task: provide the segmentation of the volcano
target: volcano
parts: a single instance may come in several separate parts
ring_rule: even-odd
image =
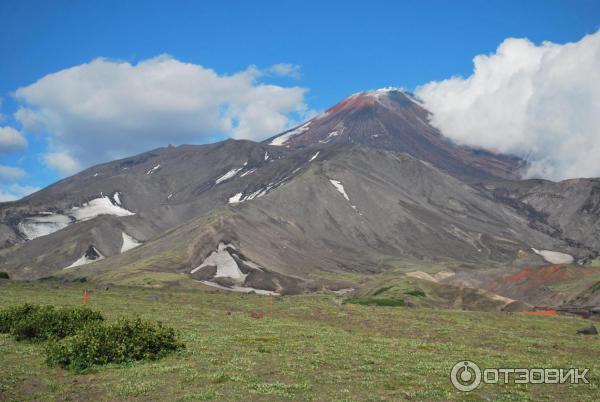
[[[279,294],[324,290],[359,289],[362,283],[387,275],[410,275],[411,280],[433,280],[435,271],[443,274],[435,286],[440,295],[456,298],[440,304],[454,306],[463,295],[462,286],[488,286],[488,290],[468,293],[491,301],[472,305],[504,305],[506,300],[489,294],[491,280],[495,289],[510,289],[510,297],[519,300],[518,287],[504,287],[496,281],[522,269],[524,261],[532,267],[553,263],[545,259],[558,256],[576,267],[596,259],[600,248],[600,180],[584,179],[556,182],[520,179],[524,162],[520,159],[456,145],[428,123],[430,114],[412,94],[391,88],[354,94],[306,123],[261,142],[227,140],[216,144],[171,146],[91,167],[18,201],[0,204],[0,269],[18,280],[51,277],[66,279],[84,278],[95,282],[160,286],[187,286],[228,291]],[[568,298],[548,296],[548,300],[568,302]],[[596,277],[585,274],[586,281]]]
[[[300,126],[267,140],[270,145],[277,145],[295,149],[325,145],[354,144],[408,154],[418,159],[431,163],[435,166],[453,175],[471,180],[500,178],[505,179],[518,179],[525,163],[518,158],[505,155],[501,155],[457,145],[445,137],[435,128],[429,124],[430,114],[413,94],[393,88],[386,88],[354,94],[320,115]]]

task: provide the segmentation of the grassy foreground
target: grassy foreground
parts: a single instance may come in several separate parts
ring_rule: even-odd
[[[8,335],[0,335],[0,400],[165,400],[264,401],[289,400],[312,401],[488,400],[508,401],[521,400],[597,400],[600,393],[600,337],[575,336],[575,331],[588,323],[578,318],[533,316],[524,314],[468,312],[343,304],[341,297],[330,295],[293,296],[276,299],[262,296],[204,292],[190,290],[111,287],[91,291],[89,305],[109,318],[138,315],[142,318],[160,320],[178,329],[188,349],[157,361],[96,368],[86,374],[77,374],[46,366],[41,345],[13,341]],[[589,385],[484,385],[469,394],[455,391],[449,380],[449,371],[455,363],[465,359],[473,360],[482,367],[507,367],[590,368]],[[70,306],[80,305],[85,284],[23,283],[0,281],[0,307],[26,302]]]

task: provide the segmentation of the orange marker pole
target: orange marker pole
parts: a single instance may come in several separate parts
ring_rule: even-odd
[[[88,301],[88,296],[87,289],[84,289],[83,298],[83,304],[86,305]]]

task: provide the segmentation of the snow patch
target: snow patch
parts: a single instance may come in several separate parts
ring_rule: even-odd
[[[554,264],[570,264],[574,262],[574,258],[571,255],[554,251],[546,250],[540,250],[533,248],[532,249],[533,252],[539,255],[543,258],[548,262]]]
[[[209,286],[224,290],[243,293],[247,293],[254,292],[261,295],[269,295],[278,296],[279,293],[272,291],[254,288],[250,287],[236,286],[226,287],[210,281],[197,281]]]
[[[242,284],[247,275],[242,273],[237,264],[226,248],[232,246],[229,244],[219,243],[217,251],[213,251],[203,262],[202,264],[190,272],[192,274],[207,266],[217,266],[217,271],[214,277],[227,277]]]
[[[116,204],[120,206],[122,205],[122,203],[120,197],[120,192],[115,192],[115,195],[114,193],[113,198]]]
[[[242,173],[240,176],[241,177],[245,177],[245,176],[254,172],[258,169],[254,168],[252,169],[251,169]]]
[[[326,140],[321,140],[318,142],[323,143],[327,143],[333,139],[333,138],[342,134],[342,132],[337,130],[330,132],[325,139]]]
[[[336,190],[342,194],[347,201],[351,201],[350,200],[341,182],[336,180],[331,179],[329,180],[336,189]]]
[[[18,225],[19,230],[29,241],[39,237],[51,234],[66,227],[71,223],[71,219],[67,216],[53,213],[42,213],[42,215],[24,218]]]
[[[242,199],[243,193],[241,192],[239,193],[238,193],[229,198],[228,203],[232,204],[239,203],[243,200]]]
[[[309,160],[309,162],[311,162],[316,158],[317,158],[320,152],[320,151],[316,152]]]
[[[244,198],[244,201],[249,200],[250,200],[261,197],[261,196],[265,195],[268,190],[268,188],[262,188],[252,193]]]
[[[267,151],[265,151],[264,158],[265,161],[269,159],[269,155]]]
[[[102,260],[105,258],[95,247],[91,246],[82,257],[77,260],[72,264],[64,269],[74,268],[75,267],[85,265],[94,262]]]
[[[154,173],[159,169],[161,168],[161,165],[159,164],[155,166],[146,172],[147,175],[150,175]]]
[[[311,122],[308,122],[303,125],[295,129],[281,135],[273,139],[269,145],[280,146],[284,145],[291,137],[301,134],[308,130]]]
[[[84,221],[92,219],[100,215],[128,216],[135,215],[134,213],[120,206],[112,204],[109,197],[104,196],[94,199],[84,204],[80,207],[73,207],[69,213],[78,221]]]
[[[122,232],[122,238],[123,240],[121,249],[121,253],[123,253],[136,247],[140,246],[142,243],[138,241],[124,232]]]
[[[220,177],[216,179],[215,184],[219,184],[234,177],[239,172],[246,166],[247,162],[241,167],[232,169]]]

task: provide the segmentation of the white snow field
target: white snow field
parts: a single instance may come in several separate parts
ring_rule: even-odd
[[[249,287],[237,286],[235,285],[230,287],[226,287],[210,281],[197,281],[209,286],[224,290],[243,293],[247,293],[254,292],[261,295],[272,295],[276,296],[280,294],[279,293],[272,291],[260,289]]]
[[[351,201],[350,200],[341,182],[336,180],[331,179],[329,180],[336,189],[336,190],[342,194],[347,201]]]
[[[249,287],[242,286],[248,274],[243,274],[236,262],[227,250],[227,246],[236,249],[233,245],[220,242],[217,251],[213,251],[203,262],[203,263],[189,273],[194,273],[207,266],[217,266],[217,271],[214,278],[221,277],[225,277],[234,280],[237,284],[230,287],[220,285],[218,283],[206,280],[196,281],[209,286],[224,290],[245,293],[254,292],[263,295],[278,295],[279,293],[271,291]],[[245,264],[256,269],[261,270],[259,266],[249,261],[245,261]]]
[[[238,193],[229,198],[228,203],[232,204],[241,202],[243,200],[241,200],[243,193],[239,192],[241,193]]]
[[[94,251],[99,257],[95,259],[91,259],[87,258],[86,253],[72,264],[64,269],[74,268],[75,267],[85,265],[94,262],[102,260],[105,258],[94,246],[93,249]]]
[[[570,264],[574,262],[574,258],[571,255],[559,252],[547,250],[540,250],[533,248],[532,249],[533,252],[539,255],[543,258],[548,262],[554,264]]]
[[[121,197],[121,193],[119,192],[115,192],[113,198],[117,205],[121,206],[122,204],[122,202],[120,198]]]
[[[241,171],[247,164],[247,162],[245,162],[243,166],[239,168],[236,168],[232,169],[223,175],[216,179],[215,184],[220,184],[220,183],[230,179],[237,175],[237,173]]]
[[[67,216],[48,212],[39,216],[24,218],[19,224],[19,230],[29,241],[39,237],[51,234],[67,226],[71,223],[71,219]]]
[[[122,232],[122,238],[123,240],[121,248],[121,253],[123,253],[136,247],[140,246],[142,243],[136,240],[136,239],[124,232]]]
[[[309,122],[287,133],[285,133],[273,139],[269,145],[280,146],[284,145],[291,137],[301,134],[309,129],[310,123],[312,122]]]
[[[229,244],[227,244],[220,242],[217,250],[212,252],[203,262],[201,265],[191,271],[190,273],[194,273],[207,266],[217,266],[217,271],[214,277],[227,277],[242,284],[247,275],[242,273],[236,262],[226,249],[226,247],[233,247]]]
[[[78,221],[84,221],[92,219],[100,215],[128,216],[135,215],[134,213],[120,206],[112,204],[109,197],[104,196],[94,199],[84,204],[80,207],[73,207],[69,213]]]
[[[254,168],[252,169],[251,169],[242,173],[240,176],[240,177],[244,177],[249,174],[253,173],[258,169]]]
[[[154,173],[159,169],[161,168],[161,165],[159,164],[155,166],[146,172],[147,175],[150,175]]]

